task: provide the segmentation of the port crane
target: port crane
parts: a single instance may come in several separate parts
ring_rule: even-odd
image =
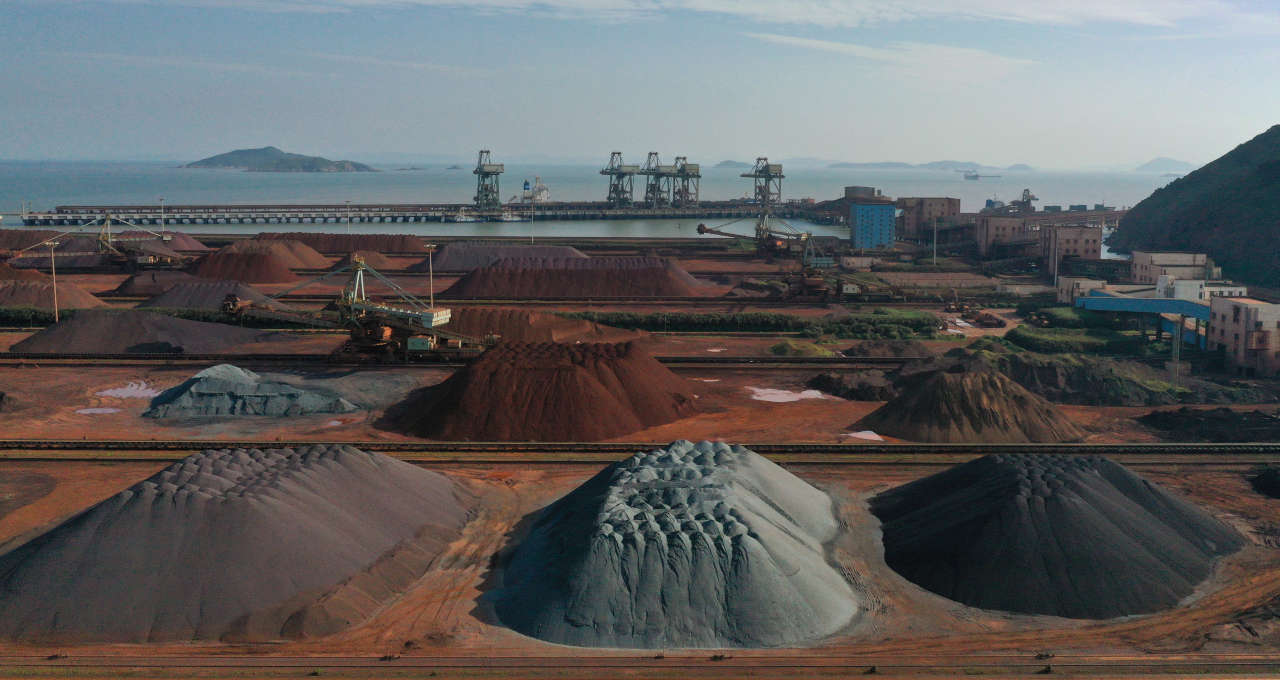
[[[412,360],[442,360],[475,356],[499,342],[498,335],[476,338],[444,330],[451,318],[451,309],[435,306],[433,291],[426,301],[413,295],[366,263],[362,257],[355,255],[349,264],[270,296],[264,301],[245,300],[234,294],[228,294],[222,304],[222,312],[233,316],[284,321],[318,328],[347,329],[351,338],[333,354],[338,357],[367,359],[375,361]],[[284,296],[304,287],[316,284],[342,274],[348,274],[347,284],[324,310],[313,312],[280,308],[274,304]],[[371,276],[394,292],[398,299],[394,304],[370,299],[366,290],[366,276]]]

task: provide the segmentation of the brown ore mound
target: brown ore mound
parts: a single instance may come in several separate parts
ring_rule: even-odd
[[[59,234],[62,232],[51,230],[16,229],[0,229],[0,250],[21,250],[42,242]],[[47,247],[44,252],[47,256]]]
[[[219,253],[265,253],[275,255],[285,262],[288,267],[300,269],[324,269],[330,266],[330,260],[322,255],[313,248],[297,240],[254,240],[238,241],[217,251]]]
[[[14,280],[41,281],[50,278],[41,272],[33,269],[25,269],[15,268],[5,263],[0,262],[0,280]]]
[[[417,435],[442,440],[477,441],[590,441],[607,439],[683,418],[698,412],[691,386],[632,342],[615,344],[506,343],[493,348],[440,385],[417,392],[391,410],[386,418],[391,425]]]
[[[187,272],[164,270],[138,272],[127,279],[113,290],[114,294],[133,296],[153,296],[161,294],[178,284],[199,281],[200,279]]]
[[[1080,440],[1086,435],[1053,405],[999,373],[983,369],[967,370],[959,366],[952,369],[919,375],[903,386],[901,395],[861,419],[854,427],[912,441],[938,443],[963,443],[974,442],[997,443],[1056,442]]]
[[[160,232],[138,231],[123,231],[118,236],[136,238],[150,236],[154,237],[156,233],[161,233],[163,237],[156,237],[155,240],[163,244],[174,251],[189,253],[201,253],[213,250],[185,232],[173,231]]]
[[[10,347],[10,351],[32,353],[111,354],[134,353],[213,353],[223,351],[234,346],[270,338],[276,334],[224,324],[192,321],[155,313],[130,310],[84,310],[36,333]]]
[[[337,268],[352,264],[354,256],[359,256],[363,259],[366,265],[370,266],[376,270],[387,271],[396,267],[396,264],[387,257],[378,251],[366,250],[359,250],[347,254],[332,268]]]
[[[322,253],[343,254],[356,250],[368,250],[389,253],[421,253],[425,251],[425,243],[423,237],[404,234],[344,234],[297,232],[288,233],[262,233],[257,236],[257,240],[293,240],[301,242]]]
[[[327,634],[358,623],[419,576],[449,543],[459,538],[474,498],[443,475],[382,455],[344,446],[313,446],[296,449],[209,450],[192,455],[0,557],[0,636],[8,639],[136,642],[203,639],[263,640]]]
[[[269,298],[265,294],[249,285],[235,281],[217,281],[194,278],[191,281],[177,284],[162,293],[143,302],[138,306],[143,308],[220,310],[227,295],[234,294],[241,300],[251,301],[258,306],[284,310],[286,306]]]
[[[588,257],[576,248],[567,246],[503,245],[469,242],[455,242],[444,246],[431,262],[425,259],[409,268],[410,271],[426,272],[432,263],[437,271],[467,271],[488,266],[499,260],[509,258],[568,259],[584,259]]]
[[[570,259],[508,258],[469,272],[444,292],[444,296],[487,298],[518,297],[689,297],[700,295],[699,283],[689,274],[668,260],[654,257],[600,257]]]
[[[0,307],[29,307],[52,311],[54,307],[54,289],[51,279],[33,280],[11,280],[0,280]],[[83,309],[105,306],[102,301],[78,286],[62,281],[57,288],[58,309]]]
[[[454,308],[448,327],[452,332],[477,338],[495,334],[505,341],[570,343],[575,342],[621,342],[644,337],[644,333],[606,326],[584,320],[566,318],[553,314],[506,308]]]
[[[255,252],[247,253],[218,251],[205,258],[197,265],[195,272],[198,277],[223,280],[234,280],[250,283],[285,283],[298,281],[299,277],[291,271],[288,260],[277,254],[266,252]]]

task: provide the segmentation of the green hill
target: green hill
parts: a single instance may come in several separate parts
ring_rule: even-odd
[[[224,168],[239,169],[255,172],[377,172],[373,167],[347,160],[333,161],[325,158],[284,152],[276,147],[269,146],[261,148],[237,150],[203,159],[183,166],[187,168]]]
[[[1269,287],[1280,287],[1280,213],[1280,125],[1276,125],[1214,161],[1156,191],[1129,211],[1108,241],[1110,248],[1123,252],[1135,250],[1186,250],[1208,253],[1231,278]]]

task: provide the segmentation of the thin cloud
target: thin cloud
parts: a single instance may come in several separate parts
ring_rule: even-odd
[[[420,71],[446,75],[475,77],[493,75],[498,72],[493,69],[489,69],[416,61],[396,60],[366,56],[319,53],[304,53],[307,57],[348,64]]]
[[[275,12],[351,12],[381,8],[444,7],[490,12],[532,13],[567,18],[622,20],[683,11],[732,17],[763,23],[848,27],[915,20],[944,19],[986,20],[1052,25],[1074,25],[1108,23],[1171,29],[1190,23],[1244,26],[1257,23],[1274,24],[1280,20],[1280,10],[1241,0],[1072,0],[1066,3],[1035,0],[531,0],[97,0],[103,2],[197,6]],[[43,0],[63,3],[70,0]]]
[[[877,62],[894,71],[896,75],[942,83],[966,83],[998,80],[1035,63],[1031,60],[1005,56],[979,49],[914,42],[895,42],[881,47],[768,33],[744,33],[747,37],[776,44],[844,55],[858,59]]]
[[[136,55],[119,53],[62,51],[48,53],[55,56],[77,60],[100,62],[110,62],[150,67],[186,68],[214,72],[251,73],[264,75],[293,77],[304,76],[311,77],[319,74],[287,69],[261,64],[211,61],[171,56]]]

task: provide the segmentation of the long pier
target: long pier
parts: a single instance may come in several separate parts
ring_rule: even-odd
[[[511,205],[493,209],[479,209],[470,204],[349,204],[181,205],[77,205],[59,206],[49,211],[22,212],[19,217],[25,226],[48,227],[75,226],[110,215],[113,219],[140,225],[293,224],[356,223],[411,223],[465,221],[509,221],[513,218],[554,221],[577,220],[668,219],[725,219],[753,217],[759,213],[759,204],[745,200],[707,202],[681,207],[611,207],[606,202],[555,202]],[[793,217],[800,212],[798,208],[784,204],[773,208],[773,213],[783,217]]]

